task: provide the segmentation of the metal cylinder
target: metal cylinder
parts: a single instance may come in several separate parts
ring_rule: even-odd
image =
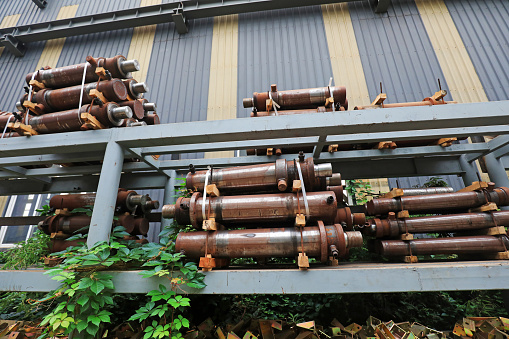
[[[445,215],[418,217],[398,219],[371,219],[369,227],[364,228],[364,233],[378,238],[390,236],[393,237],[407,232],[412,233],[428,233],[453,232],[482,229],[493,227],[500,225],[509,225],[509,211],[495,211],[491,213],[468,213]]]
[[[140,99],[143,97],[143,93],[148,92],[148,86],[144,83],[138,83],[136,80],[132,79],[124,79],[126,80],[122,80],[129,96],[132,99]]]
[[[369,201],[365,206],[366,215],[382,215],[391,212],[395,212],[403,210],[407,210],[412,213],[414,212],[429,213],[442,213],[447,211],[464,210],[481,206],[489,202],[493,202],[500,206],[505,206],[509,204],[509,188],[503,187],[486,191],[486,197],[484,192],[470,191],[472,192],[462,192],[435,194],[420,196],[404,196],[396,198],[380,198]]]
[[[46,113],[50,112],[61,111],[77,108],[80,101],[81,85],[58,89],[44,89],[37,92],[32,98],[32,102],[42,105],[43,109]],[[90,92],[93,88],[99,91],[110,101],[124,101],[127,97],[127,91],[121,80],[117,79],[106,81],[102,81],[98,83],[91,83],[85,84],[83,88],[82,105],[90,104],[94,98],[90,96]]]
[[[335,218],[334,223],[342,224],[346,224],[346,229],[351,230],[352,230],[354,225],[364,225],[366,222],[365,214],[363,213],[351,213],[351,211],[349,207],[345,207],[343,208],[339,208],[336,213],[336,217]]]
[[[93,206],[95,203],[96,193],[89,193],[87,194],[79,194],[57,195],[53,196],[50,200],[49,205],[51,208],[72,210],[76,208],[82,208],[86,206]],[[156,210],[158,207],[158,201],[153,201],[146,195],[140,195],[136,192],[131,190],[119,189],[116,201],[116,208],[122,211],[127,211],[131,212],[135,210],[137,206],[146,206],[148,207],[157,205]]]
[[[343,186],[328,186],[327,185],[326,190],[327,191],[335,192],[334,193],[338,202],[342,202],[344,201]]]
[[[200,192],[196,192],[189,198],[179,198],[174,207],[163,207],[162,217],[167,218],[174,218],[181,225],[192,224],[196,229],[201,229],[204,219],[215,218],[216,222],[226,226],[269,224],[274,224],[294,226],[297,213],[306,214],[304,199],[302,194],[297,195],[293,193],[267,194],[232,196],[205,197],[205,216],[202,211],[204,201]],[[307,223],[315,223],[319,220],[329,224],[333,223],[337,212],[337,202],[334,192],[308,192],[307,197],[309,216],[305,218]]]
[[[208,181],[209,184],[215,184],[219,190],[229,194],[247,194],[253,192],[259,193],[274,192],[288,192],[292,190],[293,184],[293,180],[298,180],[299,176],[295,161],[288,161],[284,159],[279,159],[274,163],[246,166],[233,167],[221,169],[213,169],[211,178]],[[305,186],[307,192],[325,190],[326,186],[326,179],[323,177],[318,177],[315,172],[313,158],[309,158],[300,163]],[[186,187],[191,190],[196,191],[203,191],[207,171],[196,171],[195,173],[189,172],[186,178]]]
[[[120,64],[120,69],[125,73],[135,72],[140,70],[140,68],[141,68],[139,63],[138,60],[134,59],[133,60],[129,60],[121,61]]]
[[[7,122],[12,123],[16,121],[16,120],[14,117],[13,113],[7,112],[0,112],[0,137],[7,124]]]
[[[438,101],[431,98],[426,98],[422,101],[417,102],[413,102],[395,103],[389,104],[389,103],[381,105],[376,105],[358,106],[354,107],[354,110],[377,109],[382,108],[389,108],[406,107],[427,106],[447,104],[454,104],[457,102],[453,101],[446,101],[438,100]]]
[[[117,107],[112,109],[111,114],[114,119],[119,120],[132,118],[133,114],[132,110],[128,107]]]
[[[331,177],[333,173],[332,172],[332,164],[330,163],[325,163],[321,164],[315,165],[314,166],[315,175],[318,177]]]
[[[151,114],[147,114],[142,120],[143,121],[148,125],[156,125],[160,124],[160,120],[158,115],[155,112]]]
[[[243,99],[243,108],[254,107],[259,111],[266,111],[266,100],[270,99],[270,96],[280,106],[280,110],[294,109],[315,108],[319,106],[324,106],[327,98],[334,97],[334,103],[339,103],[342,107],[346,102],[346,88],[342,86],[314,88],[282,91],[278,91],[273,84],[270,94],[267,92],[260,93],[254,92],[252,98]]]
[[[124,107],[129,107],[132,111],[135,118],[139,119],[143,119],[145,115],[145,110],[143,104],[143,100],[145,99],[138,99],[136,100],[131,100],[119,102],[118,105]],[[130,118],[133,116],[129,117]]]
[[[341,186],[342,184],[341,174],[339,173],[333,173],[332,176],[326,178],[326,185],[329,186]]]
[[[197,259],[209,254],[217,258],[237,258],[254,257],[258,258],[273,257],[296,257],[301,251],[301,231],[297,228],[269,228],[265,229],[237,230],[206,232],[201,231],[178,234],[175,246],[176,250],[185,254],[187,258]],[[319,226],[307,227],[302,228],[302,236],[304,247],[304,252],[310,257],[316,258],[322,262],[326,262],[331,252],[331,245],[336,246],[340,257],[346,257],[349,248],[362,246],[362,237],[360,232],[344,232],[340,225],[325,226],[321,222]]]
[[[85,83],[97,82],[99,78],[95,72],[97,66],[103,67],[112,74],[113,78],[130,78],[130,72],[139,71],[139,64],[136,60],[125,60],[125,56],[119,55],[112,58],[99,58],[95,59],[90,57],[86,58],[92,62],[92,64],[89,62],[73,65],[44,70],[39,70],[35,72],[34,80],[41,82],[48,88],[54,89],[78,85],[81,85],[85,66],[87,66],[85,79]],[[26,75],[26,82],[28,86],[34,73],[30,73]],[[136,70],[135,64],[138,65]]]
[[[509,239],[505,236],[495,237],[497,236],[467,236],[463,237],[437,238],[416,239],[407,241],[399,240],[376,240],[375,245],[375,251],[380,254],[386,256],[428,255],[435,254],[462,254],[491,253],[502,252],[509,248]]]
[[[402,188],[404,196],[408,196],[425,195],[433,194],[452,193],[454,192],[454,188],[450,187],[428,187],[426,188]]]
[[[144,104],[143,102],[143,107],[145,111],[153,111],[153,112],[157,111],[157,107],[156,103],[145,102]]]

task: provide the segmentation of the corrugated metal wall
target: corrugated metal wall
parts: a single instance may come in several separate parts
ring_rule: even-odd
[[[509,99],[509,1],[499,0],[473,0],[469,1],[453,0],[446,0],[445,3],[458,31],[480,79],[485,92],[490,101]]]
[[[251,97],[253,92],[260,92],[268,90],[271,84],[277,84],[280,90],[326,86],[333,75],[324,28],[323,17],[319,6],[302,8],[270,11],[239,15],[238,72],[237,107],[237,117],[249,117],[250,109],[243,108],[242,99],[246,97]]]

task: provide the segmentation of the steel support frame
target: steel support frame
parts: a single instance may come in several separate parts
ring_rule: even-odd
[[[344,178],[362,178],[415,175],[457,174],[463,176],[466,184],[477,176],[472,161],[484,155],[491,175],[503,185],[509,185],[505,170],[509,162],[503,151],[508,143],[509,125],[509,101],[476,104],[386,109],[384,116],[367,112],[361,118],[354,112],[321,113],[310,116],[285,116],[242,119],[136,127],[136,139],[132,139],[133,131],[126,128],[0,139],[0,169],[12,166],[23,166],[40,160],[47,164],[66,163],[82,159],[95,160],[104,156],[102,165],[24,169],[21,176],[0,171],[0,195],[35,193],[97,191],[98,204],[94,211],[88,245],[108,240],[118,186],[133,189],[166,188],[164,203],[173,202],[173,190],[178,170],[186,170],[191,162],[198,167],[250,164],[274,161],[276,156],[247,156],[219,159],[153,160],[150,154],[172,154],[230,149],[244,149],[274,145],[303,146],[362,143],[386,140],[436,139],[441,137],[497,134],[502,135],[486,144],[456,144],[449,147],[431,146],[398,148],[393,150],[360,150],[331,153],[315,151],[305,156],[314,156],[316,162],[332,162],[335,171],[341,172]],[[301,277],[297,270],[273,271],[228,270],[208,273],[206,289],[195,293],[333,293],[373,292],[384,291],[410,291],[492,289],[502,289],[500,282],[506,280],[507,266],[498,262],[490,262],[487,267],[485,263],[453,263],[452,267],[416,265],[414,271],[407,266],[383,266],[387,273],[409,276],[400,284],[388,286],[373,284],[362,286],[336,284],[338,274],[369,274],[370,265],[355,268],[323,269],[312,270]],[[34,290],[23,281],[40,281],[27,277],[37,272],[7,272],[0,280],[0,289]],[[133,283],[138,277],[135,272],[117,272],[118,280],[117,290],[121,292],[144,293],[155,280],[150,280],[138,287]],[[286,276],[277,284],[251,284],[250,281],[275,281],[274,274]],[[314,286],[311,282],[316,274],[326,278],[323,285]],[[414,286],[406,281],[415,279],[413,271],[425,279]],[[138,157],[142,162],[124,163],[124,157]],[[50,177],[50,182],[29,180],[30,177]],[[293,285],[292,281],[309,279],[309,283]],[[284,155],[290,160],[296,155]],[[375,264],[377,271],[381,268],[380,264]],[[128,284],[120,283],[125,278]]]
[[[53,21],[0,29],[0,45],[6,46],[15,56],[23,56],[25,52],[25,44],[30,42],[41,41],[72,36],[104,32],[108,31],[162,23],[173,22],[178,33],[183,34],[188,32],[187,21],[191,19],[197,19],[224,15],[263,11],[334,3],[360,1],[360,0],[232,0],[214,0],[210,1],[184,0],[181,1],[109,12]],[[391,0],[376,0],[375,13],[381,13],[386,12]],[[40,7],[45,4],[46,0],[32,0]]]

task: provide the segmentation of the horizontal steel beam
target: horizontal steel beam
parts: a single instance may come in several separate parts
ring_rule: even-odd
[[[99,175],[78,175],[80,176],[60,177],[54,177],[50,184],[39,183],[24,179],[10,180],[1,181],[0,186],[0,195],[44,194],[53,193],[67,193],[94,192],[97,190]],[[119,187],[136,190],[149,189],[158,189],[164,188],[168,176],[157,173],[150,173],[144,172],[142,173],[130,173],[122,175]]]
[[[42,221],[47,217],[45,216],[31,216],[21,217],[17,216],[19,217],[0,217],[0,225],[3,226],[19,226],[32,225],[36,225],[41,221]]]
[[[89,34],[148,25],[174,22],[177,30],[181,34],[188,32],[186,20],[234,14],[317,5],[332,3],[360,1],[361,0],[221,0],[202,1],[194,0],[181,1],[143,7],[122,10],[71,18],[0,29],[0,44],[13,49],[12,52],[19,56],[24,55],[23,44],[31,42],[47,40],[72,36]],[[379,0],[381,4],[376,7],[378,13],[386,8],[385,4],[390,0]]]
[[[410,292],[437,291],[497,290],[506,289],[509,276],[509,263],[502,261],[475,261],[473,262],[425,263],[409,264],[387,263],[341,263],[339,267],[312,267],[306,271],[295,269],[271,269],[257,270],[243,268],[207,271],[204,282],[208,285],[203,289],[191,289],[185,287],[178,293],[203,294],[320,294]],[[48,292],[59,287],[59,283],[51,279],[39,269],[19,271],[0,271],[0,291]],[[106,273],[113,275],[114,293],[145,293],[158,288],[159,284],[169,285],[167,278],[143,278],[138,271],[111,271]]]
[[[136,127],[136,137],[133,138],[133,131],[129,128],[110,129],[34,136],[27,138],[16,138],[0,139],[0,157],[9,157],[39,154],[72,153],[80,146],[90,151],[104,150],[106,143],[112,139],[127,148],[141,148],[158,146],[204,144],[223,142],[236,142],[267,139],[316,137],[327,135],[327,143],[365,141],[421,139],[426,136],[431,138],[443,136],[466,136],[473,133],[509,134],[509,101],[493,102],[436,106],[428,107],[393,108],[385,109],[383,116],[379,112],[365,111],[361,114],[356,111],[307,114],[288,116],[266,117],[211,121],[203,121]]]

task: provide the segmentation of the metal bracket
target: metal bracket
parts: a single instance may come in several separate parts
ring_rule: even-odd
[[[32,0],[40,9],[44,9],[47,5],[47,1],[45,0]]]
[[[184,15],[183,7],[178,6],[180,7],[173,10],[172,18],[175,24],[176,29],[179,34],[183,34],[188,33],[188,30],[187,21]]]
[[[25,45],[14,37],[14,36],[10,34],[6,34],[0,40],[0,44],[6,47],[10,52],[16,56],[20,57],[24,56],[26,49]]]
[[[374,12],[377,13],[381,14],[382,13],[386,13],[390,4],[391,4],[391,0],[372,0],[371,2],[374,9]]]

